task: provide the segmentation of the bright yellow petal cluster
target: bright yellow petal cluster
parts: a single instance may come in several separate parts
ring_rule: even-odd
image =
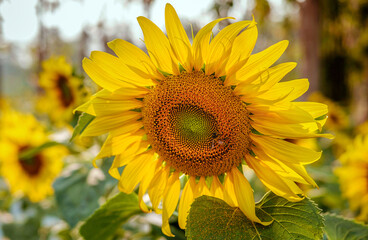
[[[64,56],[60,56],[58,57],[52,57],[42,63],[43,70],[40,74],[39,81],[39,86],[43,89],[44,93],[40,98],[37,105],[38,110],[48,114],[52,122],[58,125],[62,125],[70,121],[73,116],[72,114],[72,110],[83,102],[88,95],[86,90],[82,86],[82,79],[73,75],[73,68],[66,60]]]
[[[292,201],[301,201],[303,193],[296,183],[316,185],[303,166],[320,159],[321,153],[292,143],[289,139],[300,139],[320,137],[331,137],[331,135],[318,133],[326,120],[327,106],[316,102],[295,102],[309,87],[308,79],[301,79],[284,82],[279,81],[295,67],[296,63],[282,63],[271,67],[283,53],[288,45],[288,41],[281,41],[258,53],[251,55],[258,35],[257,27],[255,21],[242,21],[231,24],[223,29],[214,37],[212,31],[216,24],[225,19],[218,19],[204,26],[196,35],[191,43],[173,7],[167,3],[165,13],[167,37],[154,23],[144,17],[137,17],[143,32],[145,43],[149,56],[137,47],[123,40],[117,39],[107,44],[118,57],[102,52],[92,52],[90,59],[83,59],[83,67],[92,80],[103,88],[86,103],[75,109],[97,116],[83,132],[81,136],[94,136],[109,133],[108,137],[96,159],[111,156],[116,156],[109,173],[119,180],[119,190],[130,194],[139,183],[139,199],[142,210],[149,211],[143,200],[143,195],[148,192],[153,210],[158,213],[162,213],[163,223],[162,230],[166,235],[171,236],[168,220],[178,205],[180,227],[185,229],[187,215],[191,204],[196,197],[203,195],[214,196],[224,200],[230,205],[239,207],[248,218],[256,222],[261,222],[255,214],[255,204],[252,189],[248,181],[235,165],[225,173],[223,182],[218,176],[185,176],[182,169],[176,169],[169,165],[169,161],[158,154],[147,136],[147,129],[142,120],[145,107],[143,99],[165,81],[171,81],[169,76],[181,76],[183,72],[187,74],[201,72],[205,75],[224,80],[222,86],[232,90],[232,94],[242,101],[249,114],[249,125],[252,129],[247,137],[251,143],[244,161],[252,168],[263,183],[275,193]],[[180,182],[185,184],[180,196]],[[226,145],[225,141],[217,141],[216,144]],[[121,175],[117,169],[125,166]],[[197,102],[201,101],[200,95]]]
[[[336,175],[338,176],[343,196],[348,199],[350,204],[350,208],[354,211],[358,211],[360,213],[357,219],[364,221],[368,221],[368,135],[358,135],[354,140],[347,148],[346,152],[342,155],[339,159],[342,165],[335,170]]]
[[[31,201],[36,202],[41,200],[53,193],[52,182],[62,169],[63,164],[62,159],[67,153],[66,147],[61,146],[53,146],[42,150],[30,159],[22,159],[21,156],[26,151],[40,146],[49,141],[44,129],[40,123],[30,114],[23,114],[7,109],[1,113],[0,120],[0,175],[5,178],[13,195],[21,193],[27,196]]]

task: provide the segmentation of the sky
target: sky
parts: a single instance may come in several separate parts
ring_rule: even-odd
[[[124,22],[129,24],[132,29],[138,29],[139,31],[133,31],[134,35],[140,36],[140,30],[136,17],[145,15],[141,1],[133,1],[129,3],[127,1],[111,0],[102,1],[98,0],[86,0],[82,1],[70,0],[66,0],[53,12],[47,12],[43,14],[43,22],[46,27],[58,27],[64,40],[72,40],[78,37],[83,27],[87,25],[94,26],[102,18],[107,25],[112,25]],[[24,43],[30,42],[36,37],[38,30],[38,20],[36,14],[36,8],[37,0],[6,0],[1,4],[0,13],[4,20],[3,24],[4,38],[5,42]],[[180,16],[189,19],[197,19],[201,16],[207,16],[208,19],[201,17],[201,21],[205,22],[209,20],[208,14],[204,14],[209,8],[212,0],[187,0],[185,1],[170,1],[179,13]],[[167,2],[158,0],[153,3],[150,19],[154,22],[161,28],[164,26],[164,7]],[[196,5],[196,8],[190,7]]]
[[[95,26],[99,20],[104,19],[105,24],[113,26],[122,23],[127,23],[131,28],[133,34],[132,39],[136,39],[141,38],[142,34],[139,26],[136,20],[136,17],[145,15],[142,0],[132,0],[129,2],[125,0],[64,0],[60,6],[53,12],[47,12],[42,15],[43,22],[46,27],[56,27],[60,30],[61,36],[65,41],[75,40],[79,35],[84,26]],[[37,0],[4,0],[0,5],[0,13],[3,18],[3,35],[5,42],[11,42],[17,44],[29,44],[36,38],[39,26],[36,11]],[[177,11],[180,18],[198,22],[202,26],[214,18],[207,13],[214,1],[210,0],[174,0],[170,1],[155,0],[152,5],[150,19],[158,25],[162,30],[164,27],[164,10],[166,2],[170,2]],[[249,8],[247,0],[235,0],[236,6],[229,15],[238,18]],[[280,9],[281,0],[271,0],[271,4]],[[47,1],[52,2],[52,0]]]

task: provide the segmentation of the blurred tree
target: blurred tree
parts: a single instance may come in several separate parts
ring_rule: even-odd
[[[210,11],[213,11],[215,14],[216,18],[221,18],[228,17],[229,15],[228,13],[230,9],[234,6],[234,4],[233,0],[215,0],[211,8],[210,7]],[[230,22],[227,18],[226,20],[220,22],[219,24],[220,28],[222,28],[230,24]]]
[[[347,49],[344,45],[344,41],[346,36],[346,30],[343,26],[344,17],[344,11],[347,11],[346,1],[327,0],[325,1],[320,1],[323,14],[321,14],[322,27],[321,36],[321,80],[322,92],[328,97],[335,101],[341,102],[345,102],[348,100],[349,92],[347,79],[347,75],[349,58]]]
[[[79,63],[82,63],[82,61],[87,55],[87,49],[89,37],[88,31],[87,31],[86,27],[84,27],[81,34],[80,39],[79,60],[78,58]]]
[[[309,92],[317,91],[319,87],[319,47],[319,40],[320,34],[319,21],[320,15],[319,0],[307,0],[300,3],[300,29],[299,31],[304,61],[302,66],[302,70],[303,76],[308,78],[310,83]]]
[[[352,100],[351,104],[353,112],[353,119],[357,125],[367,120],[368,120],[368,2],[365,0],[345,0],[347,5],[342,17],[342,27],[344,30],[344,44],[346,47],[349,54],[349,63],[348,78],[350,89],[352,89]]]
[[[344,105],[351,104],[353,111],[353,118],[355,123],[358,124],[368,119],[368,6],[367,0],[328,0],[324,1],[312,0],[284,0],[295,7],[299,8],[300,36],[301,47],[304,59],[303,66],[303,75],[309,78],[310,84],[310,92],[319,90],[327,97]]]
[[[36,13],[38,20],[39,28],[38,43],[38,47],[37,51],[38,59],[37,72],[40,72],[42,67],[42,63],[47,57],[47,52],[48,48],[47,41],[47,30],[43,23],[43,14],[48,11],[54,12],[60,5],[60,2],[58,1],[38,0],[38,2],[36,6]]]
[[[341,0],[339,1],[329,0],[321,2],[324,10],[322,29],[322,68],[323,66],[322,76],[323,92],[333,100],[351,104],[352,108],[354,122],[357,124],[364,122],[368,117],[368,26],[368,2],[365,0]]]
[[[2,86],[3,82],[3,77],[2,66],[3,68],[2,58],[0,58],[0,99],[2,98],[3,88]],[[3,19],[1,15],[0,16],[0,46],[4,46],[3,33]],[[0,0],[0,5],[2,2],[2,0]]]
[[[268,0],[254,0],[254,5],[253,14],[257,16],[257,21],[259,25],[263,26],[266,21],[268,20],[271,10]]]
[[[145,13],[148,19],[149,17],[150,19],[150,11],[151,5],[153,2],[153,0],[142,0],[143,2]]]

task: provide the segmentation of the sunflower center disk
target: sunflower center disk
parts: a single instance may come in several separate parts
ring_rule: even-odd
[[[210,176],[219,175],[229,171],[233,166],[238,166],[247,152],[251,142],[249,135],[251,127],[248,112],[244,103],[235,95],[229,87],[225,87],[220,79],[206,75],[202,72],[196,72],[188,73],[184,72],[178,75],[168,77],[154,88],[144,99],[143,122],[150,142],[154,150],[166,161],[168,165],[186,174],[194,176]]]
[[[41,155],[37,155],[30,159],[20,159],[19,162],[22,168],[28,175],[33,176],[37,175],[41,170],[42,166],[42,157]]]
[[[209,117],[204,111],[200,109],[196,109],[195,106],[182,106],[173,110],[172,113],[173,118],[172,125],[173,132],[179,139],[182,138],[183,142],[187,141],[189,143],[198,144],[209,139],[215,132],[214,125],[215,121]]]

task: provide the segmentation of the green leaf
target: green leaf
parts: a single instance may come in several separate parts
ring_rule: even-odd
[[[324,215],[325,221],[325,233],[326,233],[329,240],[359,240],[368,239],[368,227],[367,225],[363,225],[352,220],[349,220],[342,217],[327,213],[327,214]]]
[[[35,218],[30,218],[28,219],[22,223],[15,223],[3,224],[2,228],[4,235],[10,239],[25,240],[35,240],[40,239],[39,236],[39,231],[38,233],[41,223],[40,225],[40,220]]]
[[[137,195],[134,193],[130,194],[120,193],[108,201],[102,206],[81,226],[80,233],[85,239],[92,240],[98,240],[103,239],[107,240],[112,238],[117,230],[121,227],[122,224],[132,216],[142,212],[139,207]]]
[[[323,120],[328,116],[325,114],[323,115],[318,117],[313,120]]]
[[[95,117],[95,116],[89,114],[85,112],[81,114],[78,120],[78,122],[75,128],[74,129],[72,136],[70,140],[71,141],[78,135],[82,133],[88,125],[92,122]]]
[[[88,170],[85,166],[80,169],[76,170],[72,172],[70,176],[64,176],[57,178],[53,185],[55,196],[56,202],[62,216],[72,228],[81,220],[83,220],[92,214],[99,206],[98,199],[103,195],[104,191],[104,186],[105,182],[101,181],[96,185],[88,185],[87,182]]]
[[[60,143],[54,142],[46,142],[40,146],[33,148],[28,149],[24,151],[20,154],[19,158],[25,160],[25,159],[29,159],[33,157],[38,154],[38,153],[44,149],[57,145],[61,144]]]
[[[301,240],[308,240],[321,239],[323,234],[322,230],[323,226],[323,218],[320,214],[320,209],[317,208],[316,204],[309,199],[305,199],[299,202],[289,202],[285,199],[276,195],[271,192],[267,192],[261,201],[256,204],[256,212],[258,217],[264,221],[274,220],[269,226],[264,226],[260,224],[252,222],[243,214],[239,208],[229,206],[223,200],[207,196],[202,196],[196,199],[193,204],[188,215],[186,235],[189,239],[237,239],[252,240],[256,239],[269,240],[273,239],[292,240],[296,239]]]

